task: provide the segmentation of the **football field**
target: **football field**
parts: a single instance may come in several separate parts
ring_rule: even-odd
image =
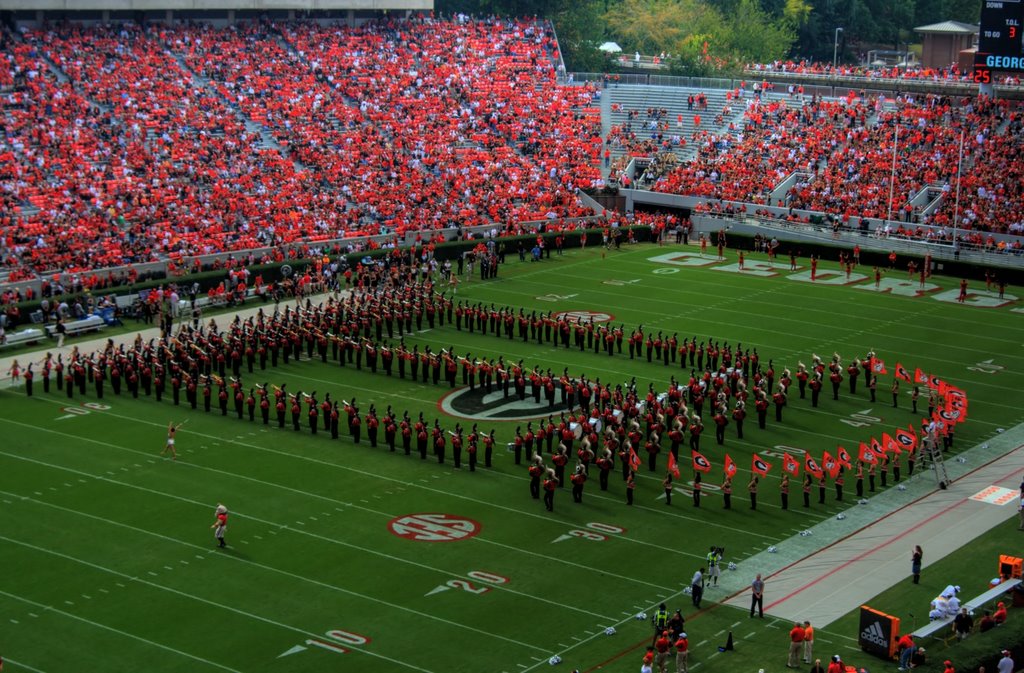
[[[742,440],[731,423],[720,447],[708,419],[700,451],[711,463],[699,509],[692,504],[690,450],[684,443],[671,505],[663,492],[667,439],[651,473],[644,454],[631,507],[617,464],[606,492],[591,478],[580,504],[559,488],[552,513],[530,495],[526,470],[506,448],[517,428],[548,417],[548,409],[493,395],[305,359],[243,376],[246,387],[265,382],[397,411],[497,433],[493,466],[470,469],[405,452],[317,433],[226,415],[130,395],[44,393],[38,377],[31,399],[18,387],[0,391],[0,653],[11,671],[325,671],[524,672],[551,669],[550,657],[562,659],[554,670],[635,670],[652,633],[649,618],[661,601],[686,616],[691,669],[763,668],[767,657],[782,666],[786,635],[772,619],[749,621],[745,611],[721,604],[728,590],[710,587],[699,610],[684,591],[712,545],[721,546],[744,584],[761,570],[745,560],[855,505],[852,475],[841,503],[830,489],[825,503],[802,507],[799,479],[794,479],[788,512],[781,509],[778,486],[785,454],[799,461],[844,447],[856,460],[859,444],[920,422],[928,406],[923,384],[918,414],[911,413],[911,385],[902,383],[895,409],[890,389],[897,364],[964,389],[970,401],[970,418],[957,427],[954,453],[979,444],[1024,422],[1018,382],[1024,371],[1024,325],[1017,300],[998,300],[974,280],[966,303],[958,304],[959,279],[933,276],[923,289],[903,271],[886,271],[877,290],[873,270],[859,269],[850,277],[823,261],[813,282],[805,259],[797,271],[748,252],[742,271],[732,250],[722,261],[698,256],[697,248],[643,244],[607,252],[589,247],[535,263],[509,259],[498,280],[465,280],[456,300],[541,312],[570,312],[653,334],[741,345],[780,372],[838,353],[844,366],[873,350],[886,367],[872,403],[862,377],[853,395],[844,381],[836,401],[828,383],[816,409],[792,387],[781,424],[772,413],[761,431],[751,402]],[[635,378],[640,393],[666,391],[671,377],[687,382],[691,366],[593,351],[460,330],[450,323],[406,335],[405,343],[498,360],[624,384]],[[754,453],[772,466],[760,489],[757,511],[749,509],[746,486]],[[719,490],[726,453],[739,466],[732,509],[724,510]],[[825,628],[817,636],[857,660],[855,632]],[[226,549],[217,549],[211,528],[218,502],[230,509]],[[168,422],[182,423],[176,462],[161,456]],[[731,632],[738,645],[727,661],[717,650]]]

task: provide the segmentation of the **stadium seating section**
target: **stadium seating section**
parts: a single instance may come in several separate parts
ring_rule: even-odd
[[[937,97],[823,100],[768,92],[673,90],[637,97],[636,88],[557,83],[558,45],[542,25],[531,21],[447,21],[424,18],[349,26],[259,22],[219,28],[201,25],[59,25],[5,34],[0,55],[0,184],[3,273],[8,281],[59,271],[70,273],[226,251],[271,248],[343,238],[485,224],[512,231],[522,222],[590,214],[575,192],[619,180],[631,157],[650,157],[639,183],[659,191],[831,212],[847,221],[867,215],[949,227],[957,215],[980,246],[984,230],[1021,233],[1022,196],[1020,110],[986,100],[951,101]],[[960,212],[955,215],[951,197],[926,213],[908,203],[922,189],[948,192],[956,172],[961,129],[966,137]],[[751,67],[799,72],[807,63]],[[891,184],[894,139],[897,143],[895,184]]]

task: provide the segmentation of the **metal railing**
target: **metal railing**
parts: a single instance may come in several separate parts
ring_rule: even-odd
[[[982,247],[962,242],[958,254],[951,241],[935,241],[910,238],[893,234],[885,234],[882,229],[864,230],[847,227],[832,228],[828,223],[819,225],[755,215],[714,213],[700,213],[691,217],[698,224],[702,221],[741,224],[764,229],[770,232],[781,234],[780,239],[789,233],[799,233],[803,239],[811,239],[824,245],[841,244],[850,247],[857,245],[864,249],[885,252],[893,251],[913,255],[930,255],[933,259],[1021,269],[1024,268],[1024,249],[1014,252],[987,251]]]
[[[850,93],[875,95],[882,94],[893,96],[906,92],[966,95],[977,93],[978,85],[971,82],[953,80],[903,79],[864,76],[788,73],[780,71],[746,69],[744,78],[721,78],[691,77],[642,73],[571,73],[574,83],[605,83],[609,87],[621,85],[642,85],[705,89],[736,89],[742,85],[746,87],[748,95],[752,95],[752,82],[763,82],[805,84],[805,95],[843,97]],[[1024,85],[1008,84],[994,84],[996,95],[1017,98],[1024,97]]]
[[[811,73],[772,69],[744,68],[743,74],[760,79],[801,79],[835,85],[842,83],[881,84],[906,89],[906,85],[945,86],[954,87],[961,92],[977,91],[979,85],[968,76],[959,79],[927,77],[913,77],[899,78],[879,76],[870,74],[861,75],[846,73]],[[994,88],[1015,91],[1019,90],[1024,91],[1024,85],[1009,83],[993,83]]]
[[[741,80],[721,78],[686,77],[680,76],[649,74],[618,73],[607,76],[618,78],[608,81],[608,86],[625,85],[642,85],[718,89],[733,89],[739,87]],[[573,72],[572,76],[575,83],[595,82],[600,83],[605,81],[606,73],[587,73]]]

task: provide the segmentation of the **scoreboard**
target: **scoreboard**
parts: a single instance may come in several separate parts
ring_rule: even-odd
[[[1024,0],[982,0],[979,45],[974,64],[974,80],[980,84],[988,84],[992,82],[992,72],[1024,72],[1024,5]]]

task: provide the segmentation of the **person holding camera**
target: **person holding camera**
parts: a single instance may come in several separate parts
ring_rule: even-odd
[[[720,565],[724,548],[715,546],[711,546],[707,558],[707,565],[709,578],[713,586],[717,586],[718,580],[720,576]]]

